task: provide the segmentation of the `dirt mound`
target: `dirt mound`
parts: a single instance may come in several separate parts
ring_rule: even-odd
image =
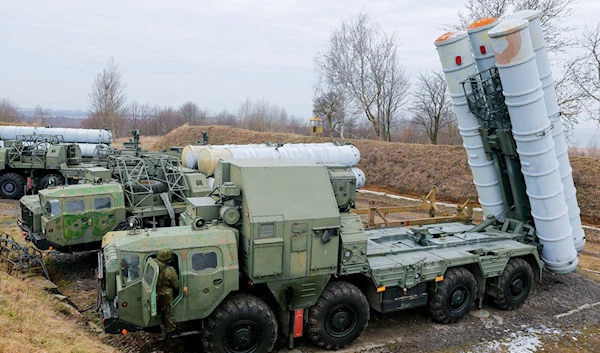
[[[467,196],[476,194],[465,152],[462,146],[409,144],[367,140],[337,140],[341,142],[350,142],[361,151],[361,163],[357,166],[365,172],[368,186],[374,187],[406,195],[419,196],[427,192],[432,184],[438,187],[438,199],[454,202],[463,202]],[[277,143],[297,143],[324,142],[336,140],[331,138],[322,138],[282,133],[258,132],[224,126],[183,126],[164,136],[155,143],[154,150],[177,145],[195,144],[202,139],[202,131],[209,131],[210,144],[240,144],[272,142]],[[600,159],[588,157],[570,156],[574,179],[578,192],[578,198],[583,221],[594,224],[600,224]]]

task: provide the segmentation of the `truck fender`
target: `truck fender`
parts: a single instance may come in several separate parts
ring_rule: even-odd
[[[286,310],[304,309],[313,306],[317,301],[330,280],[330,275],[323,275],[321,276],[315,276],[293,279],[288,279],[280,281],[275,281],[267,283],[268,287],[281,309]]]

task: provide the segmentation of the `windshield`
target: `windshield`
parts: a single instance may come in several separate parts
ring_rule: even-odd
[[[49,215],[51,217],[57,216],[61,214],[60,200],[55,199],[51,199],[46,202],[46,211]]]
[[[140,258],[138,254],[124,254],[121,263],[121,272],[124,284],[125,285],[131,282],[133,282],[140,278],[141,274],[140,268],[139,266],[140,262]]]

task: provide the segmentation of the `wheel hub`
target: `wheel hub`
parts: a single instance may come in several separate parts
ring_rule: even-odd
[[[337,338],[344,337],[352,332],[357,325],[358,320],[356,311],[351,307],[343,304],[338,306],[331,310],[327,317],[325,324],[325,328],[328,333],[332,336]]]
[[[257,352],[258,347],[260,344],[260,331],[254,323],[247,321],[245,322],[240,322],[229,329],[224,340],[224,344],[226,352],[231,353],[251,353]]]
[[[461,290],[456,290],[452,295],[451,301],[451,305],[454,307],[460,307],[464,302],[466,298],[465,292]]]
[[[523,294],[524,296],[525,292],[527,285],[527,280],[522,276],[516,276],[511,282],[509,290],[510,294],[510,296],[514,299],[519,299]]]
[[[523,287],[523,282],[521,279],[517,279],[513,282],[512,286],[513,292],[518,293],[522,292],[524,285]]]
[[[9,182],[5,182],[2,186],[3,189],[5,193],[10,193],[14,192],[16,186]]]
[[[242,348],[246,348],[251,345],[249,344],[251,341],[251,335],[252,337],[250,330],[247,328],[240,328],[234,333],[233,342],[234,343],[236,347]]]
[[[338,312],[333,315],[332,322],[332,326],[337,329],[341,331],[342,331],[346,330],[348,325],[350,321],[350,317],[349,313],[345,312]]]

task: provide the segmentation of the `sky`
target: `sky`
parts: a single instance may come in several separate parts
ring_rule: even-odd
[[[24,1],[0,0],[0,97],[10,99],[24,109],[40,105],[47,109],[88,109],[87,95],[95,78],[112,56],[120,68],[129,100],[177,107],[190,100],[214,113],[226,109],[235,111],[246,98],[254,100],[262,99],[286,108],[290,114],[310,118],[317,75],[314,69],[314,60],[318,53],[325,50],[331,31],[339,26],[343,20],[363,10],[387,32],[396,32],[400,39],[400,60],[413,78],[420,72],[440,68],[433,41],[444,32],[442,26],[458,22],[457,12],[463,9],[464,1],[433,0],[371,1],[337,0],[223,0],[219,1],[197,0],[112,0],[96,1],[80,0]],[[600,19],[600,2],[596,0],[581,0],[568,24],[578,26]],[[583,146],[596,130],[596,124],[585,123],[575,131],[575,140]]]

